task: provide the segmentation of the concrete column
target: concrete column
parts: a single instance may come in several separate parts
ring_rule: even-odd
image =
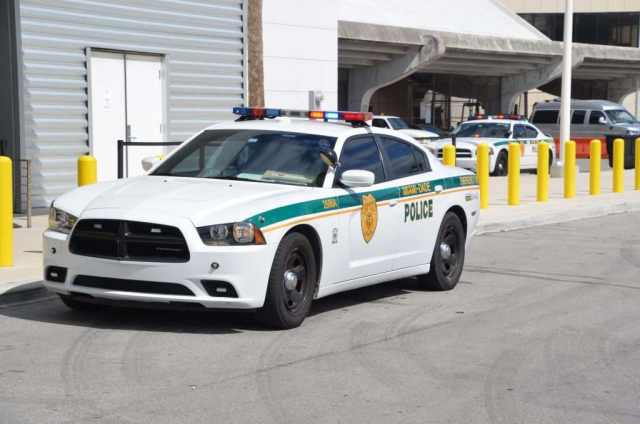
[[[443,42],[436,36],[425,36],[423,46],[412,52],[392,61],[382,63],[371,67],[349,70],[349,110],[356,111],[368,111],[372,95],[378,90],[409,76],[422,68],[429,63],[437,60],[444,55],[445,49]]]
[[[248,72],[248,101],[245,106],[258,107],[264,107],[265,103],[264,96],[264,76],[263,53],[263,37],[262,14],[262,0],[251,0],[244,3],[248,5],[247,16],[247,28]]]
[[[621,104],[623,102],[624,98],[631,94],[636,92],[638,79],[632,78],[626,78],[628,79],[623,79],[611,81],[608,83],[607,92],[607,100],[617,103]]]
[[[502,78],[502,91],[500,103],[501,108],[500,113],[511,113],[518,96],[522,93],[539,87],[549,82],[558,78],[562,75],[562,58],[559,58],[545,67],[516,75]],[[572,57],[572,68],[579,67],[584,60],[584,55],[574,50]]]

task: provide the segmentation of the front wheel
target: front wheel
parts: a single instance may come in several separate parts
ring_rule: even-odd
[[[300,233],[293,233],[286,236],[281,242],[276,252],[269,279],[264,306],[258,310],[256,316],[259,323],[265,326],[280,329],[288,329],[300,326],[310,311],[316,280],[316,270],[313,250],[307,238]]]
[[[456,214],[452,212],[448,212],[445,216],[439,231],[434,251],[432,256],[429,273],[418,276],[418,280],[423,287],[430,290],[441,291],[445,291],[453,289],[457,284],[460,278],[463,267],[465,255],[465,242],[466,238],[461,221]]]
[[[495,176],[506,176],[508,172],[508,157],[506,152],[504,150],[498,154],[493,174],[491,175]]]

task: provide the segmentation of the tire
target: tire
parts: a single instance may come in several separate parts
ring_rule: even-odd
[[[69,308],[73,310],[82,311],[102,311],[108,308],[103,305],[96,304],[85,302],[79,301],[68,296],[59,295],[60,298],[65,305]]]
[[[298,233],[293,233],[286,236],[280,243],[276,252],[269,278],[264,306],[256,312],[257,322],[264,326],[279,329],[290,329],[300,326],[310,311],[317,278],[314,254],[310,243],[306,237]],[[285,281],[287,276],[291,276],[290,272],[295,274],[295,280]],[[291,284],[295,284],[295,288],[291,288]]]
[[[457,284],[460,278],[464,264],[465,252],[465,241],[466,239],[461,221],[455,213],[451,212],[447,212],[440,228],[431,261],[429,273],[418,276],[418,281],[425,289],[437,291],[447,291],[453,289]],[[447,251],[443,246],[445,243],[449,248],[449,258],[443,258]]]
[[[503,151],[498,154],[496,161],[494,172],[491,174],[494,176],[506,176],[508,171],[508,157],[506,152]]]

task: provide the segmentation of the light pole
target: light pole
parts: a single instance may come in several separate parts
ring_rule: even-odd
[[[566,0],[564,23],[564,42],[562,83],[561,98],[560,135],[560,161],[557,162],[557,167],[563,168],[565,155],[565,144],[570,138],[571,108],[570,110],[571,98],[572,66],[572,46],[573,24],[573,0]]]

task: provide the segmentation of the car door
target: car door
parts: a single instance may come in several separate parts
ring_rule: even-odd
[[[340,154],[340,165],[334,178],[333,187],[337,190],[341,209],[348,208],[346,213],[340,214],[340,227],[346,237],[341,247],[344,274],[337,282],[347,281],[391,271],[393,267],[395,244],[395,236],[397,229],[399,209],[398,202],[399,190],[395,182],[389,181],[377,141],[373,135],[353,137],[345,141]],[[374,186],[361,188],[351,188],[343,186],[340,182],[341,175],[348,170],[365,170],[375,173]]]
[[[398,223],[395,242],[395,257],[393,269],[397,270],[426,264],[430,261],[438,230],[438,220],[434,218],[434,203],[438,201],[433,195],[432,176],[430,165],[426,154],[420,149],[402,140],[386,136],[379,137],[384,159],[392,181],[400,190],[400,206],[393,217]]]
[[[514,124],[513,137],[519,142],[520,146],[520,151],[521,155],[520,162],[521,167],[530,167],[532,163],[531,164],[532,147],[531,140],[528,139],[525,127],[525,125],[521,124]]]
[[[570,130],[573,137],[587,137],[589,136],[585,122],[587,111],[585,110],[574,110],[572,113]]]
[[[537,162],[538,144],[542,138],[538,130],[534,127],[529,125],[525,125],[525,133],[526,139],[530,143],[525,146],[525,157],[523,157],[524,162],[527,167],[537,167]]]
[[[591,110],[589,114],[588,122],[587,126],[587,130],[589,134],[589,137],[599,137],[603,135],[607,132],[607,119],[603,111],[596,110]],[[601,118],[604,118],[604,123],[600,122]]]

